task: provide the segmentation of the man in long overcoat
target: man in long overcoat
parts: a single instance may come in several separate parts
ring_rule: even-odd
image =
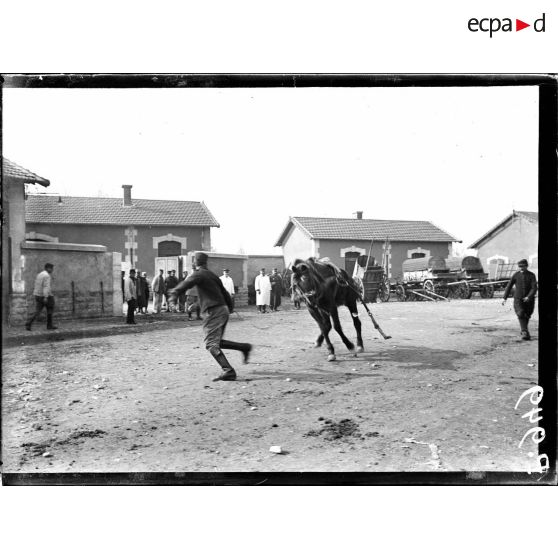
[[[520,326],[522,340],[530,340],[530,334],[528,330],[528,323],[534,310],[535,301],[535,297],[537,290],[537,285],[536,276],[526,268],[529,266],[527,260],[523,259],[518,262],[518,270],[512,277],[506,287],[503,297],[504,299],[502,304],[505,304],[512,288],[515,287],[514,294],[514,307]]]

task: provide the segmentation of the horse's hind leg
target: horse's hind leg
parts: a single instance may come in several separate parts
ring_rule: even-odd
[[[343,331],[339,320],[339,316],[337,306],[331,310],[331,315],[333,322],[334,327],[349,351],[353,351],[355,347],[353,343],[346,337]]]
[[[321,332],[320,334],[316,340],[315,343],[314,347],[316,348],[320,348],[324,340],[324,336]]]
[[[362,326],[361,322],[358,316],[358,312],[357,305],[355,300],[347,303],[347,306],[350,312],[357,335],[357,348],[356,352],[358,353],[363,351]]]

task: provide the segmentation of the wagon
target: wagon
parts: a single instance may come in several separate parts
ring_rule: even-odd
[[[458,257],[454,256],[446,258],[446,263],[450,273],[455,275],[455,280],[449,283],[450,289],[450,294],[456,298],[464,298],[469,299],[477,291],[482,298],[492,298],[494,294],[494,283],[488,280],[488,273],[485,273],[483,267],[479,258],[472,256]]]
[[[452,287],[456,278],[455,274],[450,273],[444,258],[434,257],[413,258],[404,261],[402,265],[403,271],[403,280],[396,283],[395,287],[395,293],[399,301],[414,300],[447,300],[451,293],[453,293]]]
[[[364,262],[357,261],[355,265],[355,270],[353,274],[353,280],[360,294],[365,302],[385,302],[389,301],[390,295],[390,284],[388,279],[382,266],[370,265],[364,269],[368,262]]]

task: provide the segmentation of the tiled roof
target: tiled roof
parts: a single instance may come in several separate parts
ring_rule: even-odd
[[[58,203],[59,198],[55,196],[29,195],[26,204],[26,221],[30,223],[72,224],[139,225],[157,225],[219,227],[218,223],[203,202],[191,201],[157,200],[134,199],[131,206],[123,206],[123,198],[107,198],[75,197],[61,196],[62,204]]]
[[[2,156],[2,168],[3,176],[21,181],[30,184],[39,184],[43,186],[50,186],[50,181],[20,166],[6,158]]]
[[[348,240],[384,240],[388,238],[392,241],[447,242],[457,242],[458,240],[443,230],[428,221],[384,220],[304,217],[292,217],[275,245],[282,246],[292,226],[296,226],[302,230],[311,238],[315,239]]]
[[[496,233],[504,227],[510,221],[516,216],[519,216],[533,223],[538,224],[539,219],[538,212],[514,211],[488,231],[482,236],[468,247],[470,249],[478,249]]]

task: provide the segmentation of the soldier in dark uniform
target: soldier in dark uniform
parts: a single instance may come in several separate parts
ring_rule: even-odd
[[[519,321],[521,332],[521,338],[524,340],[530,340],[530,335],[528,329],[528,322],[534,310],[535,300],[535,295],[537,291],[537,285],[536,276],[526,268],[529,266],[527,260],[523,259],[518,262],[519,271],[516,272],[510,280],[504,292],[502,305],[504,305],[510,293],[511,289],[515,286],[514,295],[514,309]]]
[[[227,341],[222,338],[233,307],[231,298],[217,275],[207,269],[208,255],[200,251],[195,255],[196,263],[196,270],[169,292],[170,303],[174,305],[178,296],[193,287],[197,288],[200,307],[204,315],[203,326],[206,348],[221,367],[223,371],[221,375],[217,377],[212,381],[234,381],[236,377],[236,372],[230,364],[221,349],[237,350],[243,353],[245,363],[247,363],[252,348],[252,344]]]

